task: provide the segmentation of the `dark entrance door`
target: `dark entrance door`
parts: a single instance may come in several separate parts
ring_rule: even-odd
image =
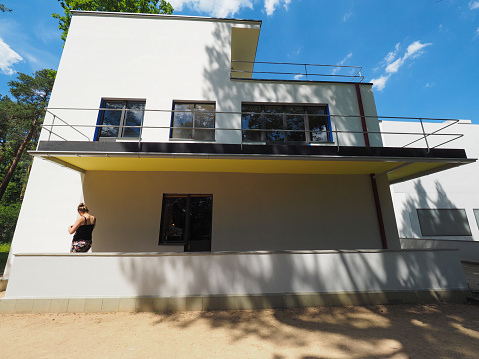
[[[196,252],[211,251],[212,213],[212,195],[188,194],[165,194],[163,200],[162,221],[160,233],[160,243],[168,244],[184,244],[184,248],[185,252]]]

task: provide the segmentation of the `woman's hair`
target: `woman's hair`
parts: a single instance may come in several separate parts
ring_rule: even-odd
[[[89,210],[87,206],[83,203],[80,203],[77,208],[78,212],[87,213],[89,212]]]

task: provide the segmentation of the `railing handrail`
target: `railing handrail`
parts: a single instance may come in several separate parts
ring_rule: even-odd
[[[358,118],[362,117],[376,119],[386,119],[409,120],[437,121],[448,122],[453,120],[456,124],[464,119],[439,118],[429,117],[417,117],[395,116],[371,115],[357,115],[335,114],[308,114],[308,116],[340,117],[343,118]],[[100,107],[98,108],[88,108],[66,107],[47,107],[46,110],[63,110],[86,111],[101,111],[105,110],[112,111],[130,111],[153,112],[167,112],[171,113],[182,112],[201,112],[197,110],[183,110],[161,109],[116,109]],[[239,111],[218,111],[204,111],[205,113],[224,114],[233,114],[237,115],[246,114],[260,114],[263,112]],[[281,113],[265,113],[268,115],[297,115],[299,114],[287,113]],[[306,104],[303,106],[315,107],[315,106],[319,107],[322,105]],[[296,106],[298,104],[292,104],[292,106]]]
[[[351,78],[351,82],[358,78],[360,83],[364,80],[364,76],[361,75],[362,68],[361,66],[345,65],[319,64],[303,63],[281,62],[255,61],[231,60],[232,65],[237,63],[253,64],[253,69],[251,71],[245,70],[240,70],[236,69],[232,66],[230,76],[231,78],[233,73],[247,73],[252,75],[257,74],[284,75],[305,76],[306,81],[310,81],[309,78],[311,76],[322,77],[330,77]],[[272,65],[293,66],[299,66],[304,67],[304,72],[290,72],[262,71],[254,71],[254,64]],[[308,66],[312,67],[343,68],[358,69],[354,75],[326,74],[321,74],[313,73],[308,71]],[[304,79],[294,78],[294,80],[299,81],[304,81]]]
[[[355,68],[362,69],[362,66],[344,65],[320,64],[302,63],[278,62],[256,61],[254,61],[232,60],[231,62],[234,63],[246,63],[261,64],[288,65],[307,66],[328,67],[336,67]]]
[[[300,116],[323,117],[333,118],[329,125],[324,129],[295,129],[279,128],[275,129],[267,128],[254,128],[218,127],[206,128],[179,126],[130,125],[122,124],[118,125],[90,124],[70,124],[51,111],[56,110],[65,110],[100,111],[104,110],[113,111],[118,111],[165,112],[169,113],[182,112],[200,112],[194,109],[190,110],[139,109],[83,108],[57,108],[51,107],[46,110],[53,118],[53,122],[41,126],[49,132],[48,141],[52,134],[65,141],[69,141],[52,130],[57,127],[69,127],[79,133],[89,141],[94,141],[95,139],[88,136],[78,129],[85,128],[94,128],[96,133],[97,128],[107,128],[140,129],[139,137],[122,137],[126,139],[138,139],[139,145],[142,141],[142,129],[190,130],[203,131],[240,131],[241,133],[264,132],[264,133],[279,132],[285,135],[288,133],[323,133],[327,135],[327,140],[316,141],[310,140],[310,143],[335,143],[331,134],[336,134],[336,145],[339,151],[339,134],[359,134],[378,135],[382,136],[389,135],[399,135],[418,136],[418,138],[402,146],[403,148],[411,145],[421,140],[424,140],[428,151],[433,148],[439,147],[445,144],[456,140],[464,136],[462,133],[438,133],[447,128],[458,123],[460,119],[447,119],[412,117],[370,115],[363,117],[375,119],[419,120],[422,132],[362,131],[348,130],[338,129],[334,118],[339,117],[348,119],[353,118],[360,118],[360,115],[313,114],[295,114],[285,112],[279,113],[223,111],[204,111],[199,113],[240,115],[249,114],[256,114],[285,116],[286,115]],[[424,128],[423,121],[430,121],[434,123],[436,121],[446,122],[445,125],[437,129],[430,133],[426,133]],[[449,136],[453,137],[431,147],[427,138],[432,136],[440,137]],[[57,117],[62,123],[53,123]],[[258,141],[245,141],[243,138],[243,143],[254,142]],[[265,142],[264,139],[258,142]]]

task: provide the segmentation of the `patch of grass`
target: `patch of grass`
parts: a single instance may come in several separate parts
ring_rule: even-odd
[[[11,244],[9,243],[0,243],[0,275],[3,274],[4,270],[7,260]]]

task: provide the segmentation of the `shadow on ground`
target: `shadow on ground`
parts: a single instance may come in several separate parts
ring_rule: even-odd
[[[288,353],[292,348],[305,349],[312,354],[301,358],[327,358],[332,357],[365,358],[476,358],[479,351],[479,306],[464,304],[437,304],[433,305],[405,305],[362,307],[327,307],[299,309],[244,311],[199,312],[188,320],[182,320],[183,313],[174,313],[158,314],[153,325],[166,321],[172,322],[184,329],[206,320],[211,329],[229,330],[232,344],[253,337],[264,345],[273,345],[276,352],[272,358],[277,359],[290,357]]]

